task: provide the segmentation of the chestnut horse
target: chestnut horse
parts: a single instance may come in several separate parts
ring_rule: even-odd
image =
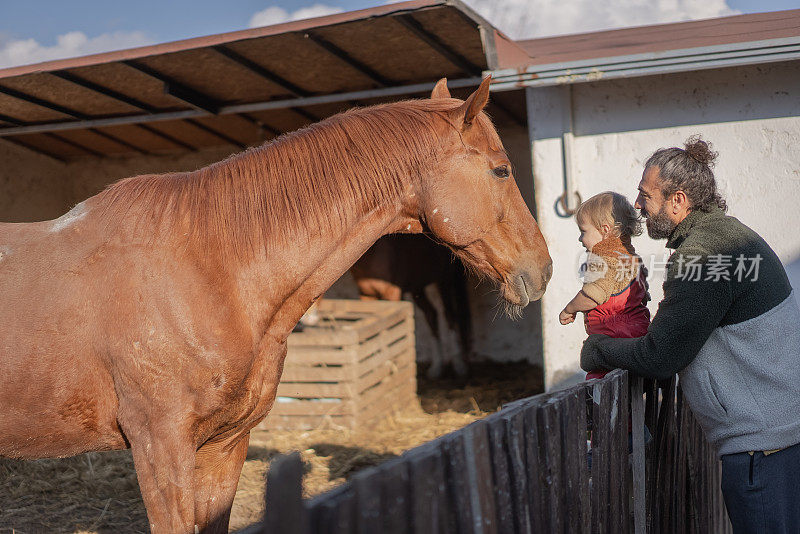
[[[481,111],[488,101],[488,78],[465,102],[449,98],[443,82],[433,91],[436,98],[387,104],[346,112],[194,172],[138,176],[118,182],[54,221],[0,226],[0,455],[21,458],[61,457],[86,452],[130,447],[151,530],[160,533],[226,532],[231,507],[249,439],[249,430],[265,417],[273,404],[285,357],[287,336],[308,306],[353,264],[382,234],[421,231],[424,224],[466,262],[501,284],[501,294],[515,308],[541,297],[552,270],[545,241],[510,175],[508,158],[491,123]]]

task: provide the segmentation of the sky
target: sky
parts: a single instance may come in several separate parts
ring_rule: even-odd
[[[390,3],[383,0],[267,0],[138,0],[128,1],[104,0],[0,0],[0,68],[165,42],[365,8]],[[800,8],[800,0],[463,0],[510,37],[519,39],[724,16],[739,14]]]

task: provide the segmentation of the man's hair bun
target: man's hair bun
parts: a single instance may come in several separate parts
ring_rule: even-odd
[[[713,151],[710,143],[703,141],[699,135],[695,135],[686,140],[685,145],[685,151],[691,158],[700,163],[712,167],[719,153]]]

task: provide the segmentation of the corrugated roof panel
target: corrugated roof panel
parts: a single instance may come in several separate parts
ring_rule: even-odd
[[[87,116],[94,115],[115,115],[135,112],[138,110],[126,104],[99,94],[48,73],[43,73],[0,80],[0,93],[4,87],[38,99],[55,103],[78,114]]]
[[[30,134],[13,137],[22,144],[30,147],[35,150],[62,160],[83,158],[91,156],[86,151],[70,144],[55,134],[45,133]]]
[[[83,130],[65,131],[58,134],[60,138],[73,143],[83,148],[84,155],[98,155],[92,152],[110,155],[119,155],[131,152],[131,148],[123,142],[119,142],[101,132],[85,129]]]
[[[452,51],[478,67],[478,71],[468,72],[463,72],[463,75],[473,75],[480,72],[487,60],[486,55],[480,33],[477,29],[475,23],[471,23],[463,14],[453,10],[440,13],[429,11],[422,11],[413,14],[413,18],[420,23],[423,28]]]
[[[141,72],[134,69],[123,63],[105,63],[97,65],[67,69],[63,72],[71,74],[91,83],[117,92],[128,97],[133,98],[147,104],[153,108],[161,110],[171,110],[185,108],[186,106],[177,101],[172,97],[164,93],[163,83]]]
[[[231,43],[228,48],[287,80],[305,92],[312,94],[325,94],[352,91],[373,86],[372,80],[364,74],[346,67],[339,58],[329,53],[325,53],[320,47],[301,33],[289,33],[276,36],[269,39],[255,40]]]
[[[280,133],[284,133],[292,131],[312,123],[316,121],[309,118],[304,117],[297,112],[290,109],[277,109],[279,110],[262,111],[249,113],[248,115],[262,122],[268,127]]]
[[[238,115],[221,115],[217,116],[202,117],[195,119],[196,122],[215,131],[223,133],[243,145],[250,146],[262,143],[269,136],[262,133],[258,126],[252,122]]]
[[[10,117],[10,118],[24,122],[45,122],[67,120],[71,118],[69,115],[62,113],[4,94],[0,84],[0,114]]]
[[[149,68],[169,79],[219,103],[241,103],[268,100],[276,96],[286,95],[286,91],[279,87],[226,58],[211,48],[201,49],[139,59],[135,63]]]
[[[98,129],[125,141],[126,142],[146,152],[152,153],[166,152],[186,149],[177,146],[149,130],[150,125],[144,125],[145,127],[138,125],[116,125]]]
[[[536,65],[655,52],[792,37],[800,35],[800,9],[786,11],[741,15],[694,21],[654,25],[518,41],[519,45],[527,51],[531,58],[528,64]]]

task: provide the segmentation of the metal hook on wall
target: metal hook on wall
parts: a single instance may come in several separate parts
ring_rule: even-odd
[[[582,197],[578,191],[574,191],[573,193],[575,200],[575,208],[570,208],[568,200],[568,192],[564,191],[556,200],[554,208],[558,217],[567,218],[573,216],[582,202]]]
[[[564,190],[561,196],[557,198],[555,205],[555,211],[558,216],[564,218],[572,217],[583,200],[578,192],[574,183],[573,164],[573,145],[574,137],[573,102],[572,85],[566,85],[562,90],[563,127],[562,140],[562,157]],[[574,209],[570,207],[571,194],[577,199]]]

